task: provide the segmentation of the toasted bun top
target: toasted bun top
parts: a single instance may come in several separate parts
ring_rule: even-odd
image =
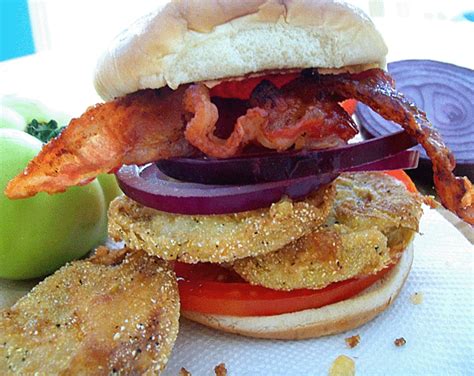
[[[387,50],[385,43],[371,21],[361,10],[338,0],[176,0],[168,3],[165,7],[138,20],[131,27],[120,34],[99,60],[95,77],[96,91],[106,100],[142,89],[168,86],[174,89],[184,83],[230,78],[267,70],[314,68],[361,71],[370,67],[384,67]]]

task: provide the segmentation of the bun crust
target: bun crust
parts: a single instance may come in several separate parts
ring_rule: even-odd
[[[175,0],[159,10],[140,19],[119,35],[98,62],[95,77],[95,87],[101,97],[107,100],[146,88],[158,88],[166,86],[176,89],[179,85],[192,82],[216,80],[240,76],[268,70],[314,68],[322,68],[339,71],[359,71],[374,67],[384,67],[387,48],[381,36],[367,16],[358,9],[337,0],[254,0],[241,1],[229,0]]]
[[[210,327],[227,332],[257,338],[294,340],[312,338],[344,332],[360,326],[371,320],[390,306],[400,291],[410,271],[413,259],[413,246],[411,243],[403,253],[398,264],[378,282],[355,297],[317,309],[311,309],[293,313],[259,317],[241,317],[205,314],[188,311],[180,312],[184,317]]]

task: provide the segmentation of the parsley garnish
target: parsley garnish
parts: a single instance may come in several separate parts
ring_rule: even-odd
[[[26,132],[29,134],[39,139],[44,143],[46,143],[53,138],[58,136],[61,132],[63,128],[59,127],[55,120],[51,120],[48,122],[41,122],[34,119],[27,125]]]

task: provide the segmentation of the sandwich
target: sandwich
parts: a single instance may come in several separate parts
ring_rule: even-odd
[[[117,37],[98,62],[94,86],[105,102],[91,107],[45,147],[7,187],[5,193],[14,200],[41,192],[58,193],[74,185],[86,184],[102,172],[115,173],[125,195],[116,199],[109,208],[109,234],[115,240],[124,241],[129,249],[174,262],[183,316],[214,328],[253,337],[289,339],[310,338],[341,332],[364,324],[389,307],[397,295],[409,273],[413,257],[412,241],[421,216],[421,199],[409,178],[399,169],[416,167],[418,153],[407,149],[420,142],[433,162],[434,180],[442,204],[469,223],[474,223],[473,189],[470,180],[453,176],[454,158],[424,113],[402,95],[384,68],[387,49],[379,32],[365,14],[347,3],[329,0],[273,1],[269,0],[235,1],[178,0],[141,19]],[[349,144],[359,130],[346,109],[351,100],[362,101],[384,117],[401,125],[404,131],[379,139]]]

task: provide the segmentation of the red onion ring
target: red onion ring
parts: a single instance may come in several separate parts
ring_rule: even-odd
[[[417,144],[406,132],[402,131],[375,139],[342,146],[337,148],[309,151],[296,151],[279,153],[274,152],[221,159],[201,158],[176,158],[157,161],[158,168],[169,176],[179,180],[205,184],[225,184],[239,185],[281,181],[328,173],[339,172],[392,156]]]
[[[339,174],[334,172],[301,178],[260,184],[236,186],[207,185],[177,181],[165,175],[154,163],[141,167],[135,165],[122,167],[116,174],[119,185],[123,192],[132,199],[148,207],[162,211],[180,214],[198,214],[202,215],[236,213],[266,207],[286,196],[296,200],[304,198],[310,193],[335,179]],[[405,151],[383,160],[369,163],[362,166],[352,167],[351,171],[382,170],[416,167],[418,160],[418,151]]]
[[[379,171],[397,170],[401,169],[405,170],[409,169],[413,169],[418,167],[419,158],[420,154],[418,150],[408,150],[399,153],[393,156],[380,160],[372,162],[362,165],[349,168],[344,170],[344,172],[356,172]]]
[[[235,213],[267,207],[281,199],[285,195],[293,199],[300,199],[305,197],[313,191],[333,181],[338,175],[333,173],[290,180],[252,185],[234,186],[216,186],[176,181],[161,172],[154,163],[141,167],[135,165],[122,167],[116,174],[119,185],[123,192],[132,199],[148,207],[162,211],[180,214],[199,214],[203,215]]]

